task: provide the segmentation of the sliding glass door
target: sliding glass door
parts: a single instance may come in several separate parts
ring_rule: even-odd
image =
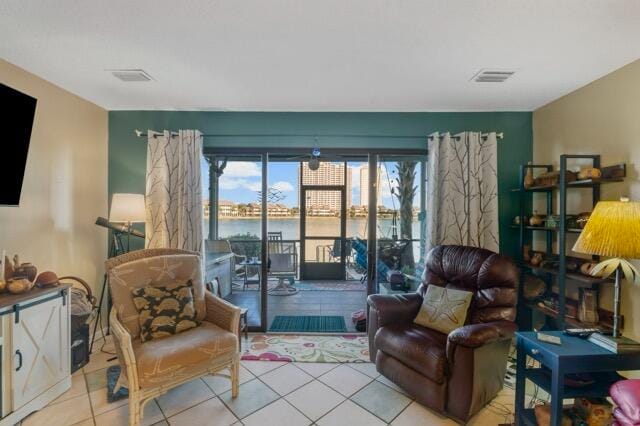
[[[294,332],[312,331],[327,332],[353,332],[357,330],[351,319],[352,313],[366,309],[367,294],[413,291],[419,283],[424,251],[424,219],[425,215],[424,156],[408,155],[389,155],[378,152],[324,152],[310,167],[310,153],[302,151],[268,153],[237,149],[208,151],[210,188],[205,204],[208,236],[206,247],[207,280],[215,283],[220,296],[247,311],[249,331]],[[329,330],[317,329],[293,330],[279,328],[284,324],[304,323],[309,316],[320,318],[320,323],[332,323],[337,328]]]
[[[378,157],[376,171],[378,181],[376,211],[376,271],[373,291],[385,294],[403,293],[415,291],[420,284],[424,265],[426,226],[426,184],[425,180],[426,160],[424,156],[386,155]]]
[[[205,214],[209,220],[205,235],[209,236],[205,244],[206,274],[207,281],[213,283],[220,296],[235,305],[247,310],[247,322],[250,330],[261,330],[265,328],[263,314],[264,287],[267,279],[264,270],[263,223],[261,190],[263,185],[265,155],[231,156],[210,156],[210,180],[209,203],[205,202]]]

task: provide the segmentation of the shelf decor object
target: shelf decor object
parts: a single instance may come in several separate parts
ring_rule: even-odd
[[[640,215],[640,202],[631,202],[628,198],[624,198],[619,201],[602,201],[598,202],[585,227],[573,248],[574,251],[587,254],[612,257],[600,263],[591,269],[591,274],[595,276],[608,277],[615,273],[614,302],[614,321],[611,339],[612,346],[621,337],[620,328],[620,294],[622,275],[630,282],[638,282],[640,273],[627,259],[636,259],[640,258]]]

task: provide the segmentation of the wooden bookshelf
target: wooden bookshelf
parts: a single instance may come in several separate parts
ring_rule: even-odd
[[[521,283],[523,283],[528,273],[544,280],[547,285],[547,294],[551,294],[551,288],[557,288],[558,312],[526,302],[522,295],[522,285],[520,285],[519,294],[518,322],[522,330],[531,330],[531,310],[542,311],[547,317],[554,318],[556,328],[562,330],[567,326],[579,328],[587,326],[576,319],[566,316],[566,305],[573,302],[566,297],[567,282],[573,282],[581,286],[589,286],[596,289],[598,285],[613,282],[612,280],[589,276],[567,270],[567,263],[573,259],[568,257],[567,234],[580,234],[583,229],[567,227],[567,192],[577,189],[584,189],[576,192],[582,196],[588,196],[593,206],[600,200],[600,189],[601,185],[623,182],[626,176],[626,164],[620,164],[602,167],[600,161],[600,155],[573,155],[565,154],[560,156],[559,181],[553,185],[524,187],[524,177],[529,169],[550,172],[555,168],[549,164],[528,164],[520,166],[519,187],[511,191],[519,195],[520,212],[519,217],[520,225],[509,224],[509,228],[519,230],[519,252],[517,256],[522,270]],[[531,216],[532,211],[525,211],[525,207],[531,202],[533,193],[543,193],[546,201],[546,216],[557,214],[559,218],[559,227],[531,226],[524,224],[525,217]],[[557,260],[557,267],[533,266],[523,261],[523,248],[532,238],[534,232],[546,237],[546,248],[542,255]],[[571,160],[591,161],[591,167],[601,170],[601,178],[591,179],[568,181],[567,164]],[[605,319],[602,326],[608,326]],[[594,257],[594,262],[599,259]]]

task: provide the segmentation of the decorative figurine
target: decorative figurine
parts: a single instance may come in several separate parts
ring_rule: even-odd
[[[527,171],[524,178],[523,185],[525,189],[528,189],[533,186],[534,183],[533,170],[530,166],[528,169],[527,167]],[[531,167],[532,163],[530,160],[528,163],[529,167],[530,165]]]
[[[44,271],[37,276],[35,283],[35,285],[39,287],[43,287],[54,286],[58,284],[58,277],[54,272],[50,271]]]
[[[591,215],[591,212],[583,212],[578,214],[578,216],[576,220],[577,223],[579,228],[583,229],[585,226]]]
[[[538,266],[542,263],[543,259],[542,254],[540,253],[536,253],[531,257],[530,264],[537,267]]]
[[[28,280],[29,279],[23,278],[13,278],[8,281],[7,288],[10,293],[15,294],[19,294],[24,293],[28,291],[33,287],[33,283]]]
[[[591,275],[591,271],[596,265],[596,263],[592,262],[584,262],[580,267],[580,272],[584,275],[589,276]]]
[[[577,179],[580,180],[595,179],[599,179],[601,176],[601,171],[597,168],[588,167],[580,170],[577,175]]]
[[[530,217],[529,221],[529,225],[532,226],[542,226],[544,222],[544,216],[541,215],[536,212],[538,211],[534,211],[534,214]]]

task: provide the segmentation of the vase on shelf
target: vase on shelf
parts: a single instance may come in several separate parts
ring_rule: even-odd
[[[534,185],[533,169],[530,167],[528,167],[526,173],[524,177],[523,185],[526,190]],[[527,164],[531,167],[532,163],[530,160]]]

